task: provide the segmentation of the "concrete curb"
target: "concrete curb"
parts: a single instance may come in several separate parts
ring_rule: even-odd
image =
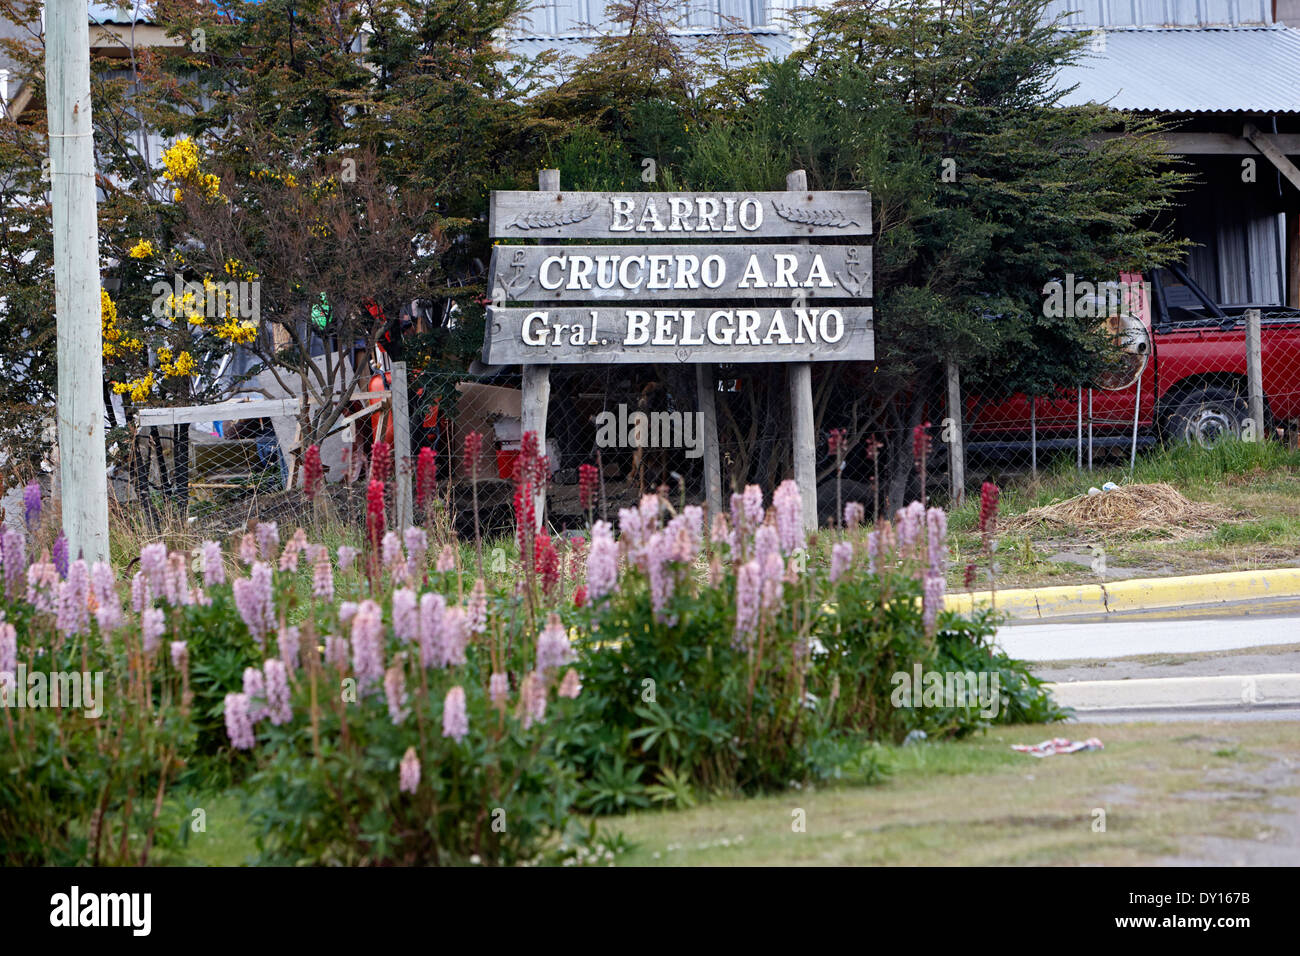
[[[1300,597],[1300,568],[1281,568],[1255,571],[1232,572],[1164,578],[1133,579],[1102,584],[1061,586],[997,591],[994,607],[1014,620],[1041,619],[1077,615],[1093,615],[1197,606],[1203,607],[1252,600]],[[947,595],[946,609],[969,614],[972,609],[988,607],[994,601],[989,592],[977,592],[973,595],[961,593]]]
[[[1163,710],[1187,707],[1222,707],[1237,706],[1247,710],[1254,705],[1294,704],[1300,702],[1300,673],[1250,675],[1065,682],[1044,685],[1059,705],[1073,707],[1077,711],[1150,708]]]

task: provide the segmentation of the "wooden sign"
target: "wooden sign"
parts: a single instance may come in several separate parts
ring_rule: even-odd
[[[490,206],[490,235],[494,238],[541,239],[743,239],[805,237],[850,237],[871,234],[871,198],[866,191],[799,191],[739,193],[689,193],[651,192],[613,193],[533,191],[493,191]]]
[[[869,360],[873,357],[872,309],[866,306],[772,307],[699,306],[694,304],[668,308],[489,308],[483,358],[489,364],[591,364],[621,362],[660,363],[725,363]]]
[[[694,245],[496,246],[493,253],[489,291],[495,303],[589,300],[594,303],[613,300],[781,299],[786,301],[819,298],[869,299],[872,294],[872,251],[871,246],[767,244],[748,245],[698,244]]]

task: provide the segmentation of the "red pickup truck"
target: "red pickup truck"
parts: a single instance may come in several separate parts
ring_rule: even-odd
[[[1162,438],[1211,444],[1226,435],[1240,436],[1248,416],[1244,312],[1250,305],[1223,306],[1214,302],[1180,267],[1155,270],[1150,276],[1126,275],[1120,278],[1123,287],[1148,289],[1149,294],[1132,297],[1133,376],[1141,366],[1138,445],[1148,445]],[[1080,433],[1080,406],[1075,389],[1032,402],[1023,394],[993,403],[971,395],[966,400],[967,452],[995,453],[1028,448],[1032,428],[1040,450],[1075,449]],[[1256,433],[1300,418],[1300,309],[1261,306],[1262,378],[1267,422]],[[1093,447],[1128,446],[1132,436],[1137,388],[1130,384],[1123,388],[1092,390],[1091,410]],[[1089,397],[1085,387],[1082,399],[1083,425],[1086,436]]]

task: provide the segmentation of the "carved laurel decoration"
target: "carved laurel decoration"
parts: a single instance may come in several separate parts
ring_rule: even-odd
[[[575,210],[559,211],[532,211],[521,214],[509,224],[510,227],[525,230],[551,228],[568,225],[585,220],[595,213],[598,204],[595,199]]]
[[[834,228],[842,228],[861,225],[855,220],[849,219],[841,209],[814,209],[789,206],[779,202],[772,202],[778,215],[785,220],[798,224]]]

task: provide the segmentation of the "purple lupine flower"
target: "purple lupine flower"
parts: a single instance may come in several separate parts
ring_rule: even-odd
[[[106,562],[95,562],[91,571],[91,583],[96,605],[95,617],[100,631],[106,640],[111,632],[122,624],[123,616],[120,599],[116,586],[115,578],[111,567]]]
[[[25,538],[20,532],[7,528],[0,536],[0,554],[3,558],[6,595],[12,595],[15,586],[28,569],[25,548]]]
[[[649,538],[642,550],[642,561],[649,578],[652,608],[657,619],[672,624],[676,622],[666,612],[675,590],[676,576],[671,564],[675,555],[675,545],[666,532],[654,532]]]
[[[420,651],[420,662],[422,667],[428,668],[443,659],[441,648],[443,640],[443,619],[447,603],[441,594],[427,593],[420,598],[418,632]]]
[[[806,542],[802,514],[802,498],[797,483],[787,478],[774,492],[773,499],[777,527],[783,552],[788,556],[804,547]]]
[[[466,650],[470,635],[468,617],[463,607],[453,606],[446,609],[442,617],[440,648],[441,656],[437,663],[441,666],[463,666],[466,662]]]
[[[565,628],[558,615],[553,612],[548,615],[547,625],[539,635],[536,648],[536,669],[538,673],[544,674],[572,661],[574,653]]]
[[[713,515],[710,524],[710,541],[716,544],[719,544],[730,539],[730,534],[729,523],[726,515],[720,511]]]
[[[163,592],[166,602],[173,607],[185,606],[192,603],[192,598],[189,586],[187,563],[184,555],[179,552],[173,552],[168,557],[163,578]]]
[[[188,665],[188,649],[186,641],[178,640],[170,642],[169,649],[173,667],[179,671],[183,671],[187,669]]]
[[[338,617],[340,625],[346,627],[352,620],[355,616],[359,607],[356,602],[348,601],[344,601],[339,605],[338,612]]]
[[[269,565],[261,561],[255,561],[249,578],[236,580],[233,585],[233,595],[236,607],[251,634],[257,641],[260,647],[264,647],[266,636],[275,625],[275,615],[272,573]]]
[[[693,537],[698,543],[702,538],[704,527],[704,510],[701,506],[690,505],[683,509],[680,516],[690,530]]]
[[[947,567],[947,550],[946,546],[947,524],[947,517],[942,508],[932,507],[926,513],[928,556],[929,571],[934,574],[945,575]]]
[[[738,492],[733,492],[730,497],[730,528],[726,539],[733,555],[739,558],[746,535],[752,530],[747,527],[744,496]]]
[[[133,576],[131,590],[131,607],[134,612],[141,613],[152,604],[153,598],[152,590],[149,585],[147,577],[143,571],[137,571]]]
[[[141,625],[143,648],[145,654],[152,656],[157,650],[160,645],[165,629],[165,616],[162,608],[148,608],[141,614]]]
[[[282,661],[272,658],[264,662],[267,710],[271,723],[277,727],[292,720],[292,714],[288,676],[288,669]]]
[[[89,575],[86,563],[83,559],[78,559],[69,566],[67,580],[57,584],[56,627],[66,638],[87,631],[89,627],[88,599],[89,595]]]
[[[924,579],[923,592],[923,623],[927,634],[933,634],[934,632],[938,615],[944,604],[946,586],[945,577],[941,574],[927,572]]]
[[[400,641],[408,643],[417,640],[419,635],[419,623],[417,609],[417,600],[415,592],[408,588],[398,588],[392,592],[391,605],[391,617],[394,634]]]
[[[575,669],[569,668],[565,674],[558,691],[558,696],[570,699],[576,699],[580,694],[582,685],[578,674]]]
[[[833,545],[832,549],[829,579],[832,585],[851,568],[853,556],[853,545],[847,541],[841,541]]]
[[[421,578],[424,570],[428,546],[427,533],[421,528],[411,525],[404,533],[404,541],[408,555],[407,560],[407,567],[408,577],[413,581],[418,582]]]
[[[255,527],[256,542],[261,559],[267,562],[271,561],[280,543],[277,522],[258,522]]]
[[[640,510],[635,508],[621,508],[618,516],[620,536],[630,549],[639,548],[644,534],[644,521]],[[594,543],[594,528],[593,530],[593,545]]]
[[[209,588],[226,583],[226,579],[224,562],[221,548],[218,542],[209,540],[202,543],[201,548],[201,565],[204,581],[204,586]]]
[[[489,697],[493,705],[499,708],[503,708],[508,698],[508,679],[504,673],[493,672],[489,680]]]
[[[763,575],[761,566],[757,560],[752,559],[740,566],[737,573],[736,596],[736,621],[732,645],[742,649],[748,649],[753,633],[757,630],[763,582]]]
[[[486,587],[483,579],[479,578],[472,589],[467,610],[467,618],[469,630],[473,633],[478,634],[485,633],[487,626],[487,596]]]
[[[855,528],[864,522],[865,518],[865,509],[863,504],[859,502],[847,502],[844,507],[844,523],[847,528]]]
[[[42,561],[29,565],[27,571],[27,601],[37,612],[51,613],[55,611],[56,588],[59,582],[59,574],[53,563]]]
[[[392,569],[396,567],[398,563],[404,563],[405,559],[402,552],[401,540],[396,532],[389,530],[383,537],[381,545],[382,564],[387,568]]]
[[[335,593],[332,567],[328,550],[325,546],[319,546],[316,550],[313,565],[313,574],[312,593],[315,598],[332,603]]]
[[[326,663],[341,672],[346,671],[350,655],[350,650],[347,638],[335,635],[327,635],[325,639],[325,659]]]
[[[768,552],[763,559],[762,569],[763,579],[761,594],[761,609],[769,610],[779,606],[784,596],[784,586],[786,571],[786,566],[780,555],[774,552]]]
[[[65,533],[61,530],[53,545],[52,554],[52,562],[60,578],[66,578],[69,564],[68,542]]]
[[[408,715],[405,705],[406,701],[404,668],[399,660],[385,672],[383,684],[390,720],[395,725],[400,725]]]
[[[618,547],[613,537],[611,526],[608,521],[598,521],[592,526],[591,543],[587,559],[587,587],[589,600],[594,602],[612,592],[617,582],[618,570]]]
[[[452,739],[459,743],[468,733],[469,729],[465,693],[461,686],[453,686],[447,693],[444,703],[442,722],[442,735]]]
[[[35,524],[39,519],[42,508],[41,488],[38,482],[34,480],[25,486],[24,493],[25,523],[28,530],[32,530]]]
[[[252,532],[245,532],[241,538],[239,549],[239,557],[241,562],[246,566],[251,566],[258,558],[258,549],[257,540]]]
[[[255,744],[253,725],[249,712],[249,699],[245,693],[228,693],[225,698],[224,710],[227,733],[233,747],[237,749],[247,750],[252,748]]]
[[[16,674],[17,664],[17,644],[16,629],[14,625],[6,621],[0,621],[0,674],[8,674],[12,680]]]
[[[280,572],[297,573],[301,555],[308,545],[305,532],[302,528],[298,528],[290,539],[285,545],[280,556],[278,565]]]
[[[358,554],[358,550],[350,546],[343,545],[338,548],[337,557],[339,570],[344,573],[352,566]]]
[[[161,542],[156,542],[142,547],[140,555],[140,569],[145,575],[152,594],[157,595],[165,593],[168,552],[165,544]]]
[[[445,573],[453,571],[456,565],[456,559],[454,550],[451,544],[447,542],[442,549],[436,563],[436,571],[439,573]]]
[[[764,524],[758,528],[753,537],[754,543],[754,552],[752,556],[761,563],[765,563],[769,555],[776,555],[779,559],[781,552],[781,548],[779,532],[770,524]]]
[[[242,681],[243,692],[249,703],[249,716],[253,724],[260,722],[268,713],[265,675],[264,670],[250,666],[244,669]]]
[[[918,501],[914,501],[905,508],[898,511],[896,517],[896,522],[898,526],[898,545],[903,557],[908,558],[914,556],[914,549],[925,520],[925,506]]]
[[[544,721],[547,704],[547,693],[545,681],[536,672],[530,672],[524,677],[520,689],[519,715],[521,718],[523,730],[527,730],[535,724]]]
[[[300,661],[300,650],[301,638],[299,626],[290,625],[279,629],[277,641],[281,659],[291,672],[296,671]]]
[[[382,640],[383,636],[382,610],[375,601],[368,599],[361,603],[352,621],[353,670],[358,682],[358,689],[363,693],[382,679],[384,668]]]
[[[417,791],[420,779],[421,767],[413,745],[407,749],[399,765],[399,791],[413,794]]]

